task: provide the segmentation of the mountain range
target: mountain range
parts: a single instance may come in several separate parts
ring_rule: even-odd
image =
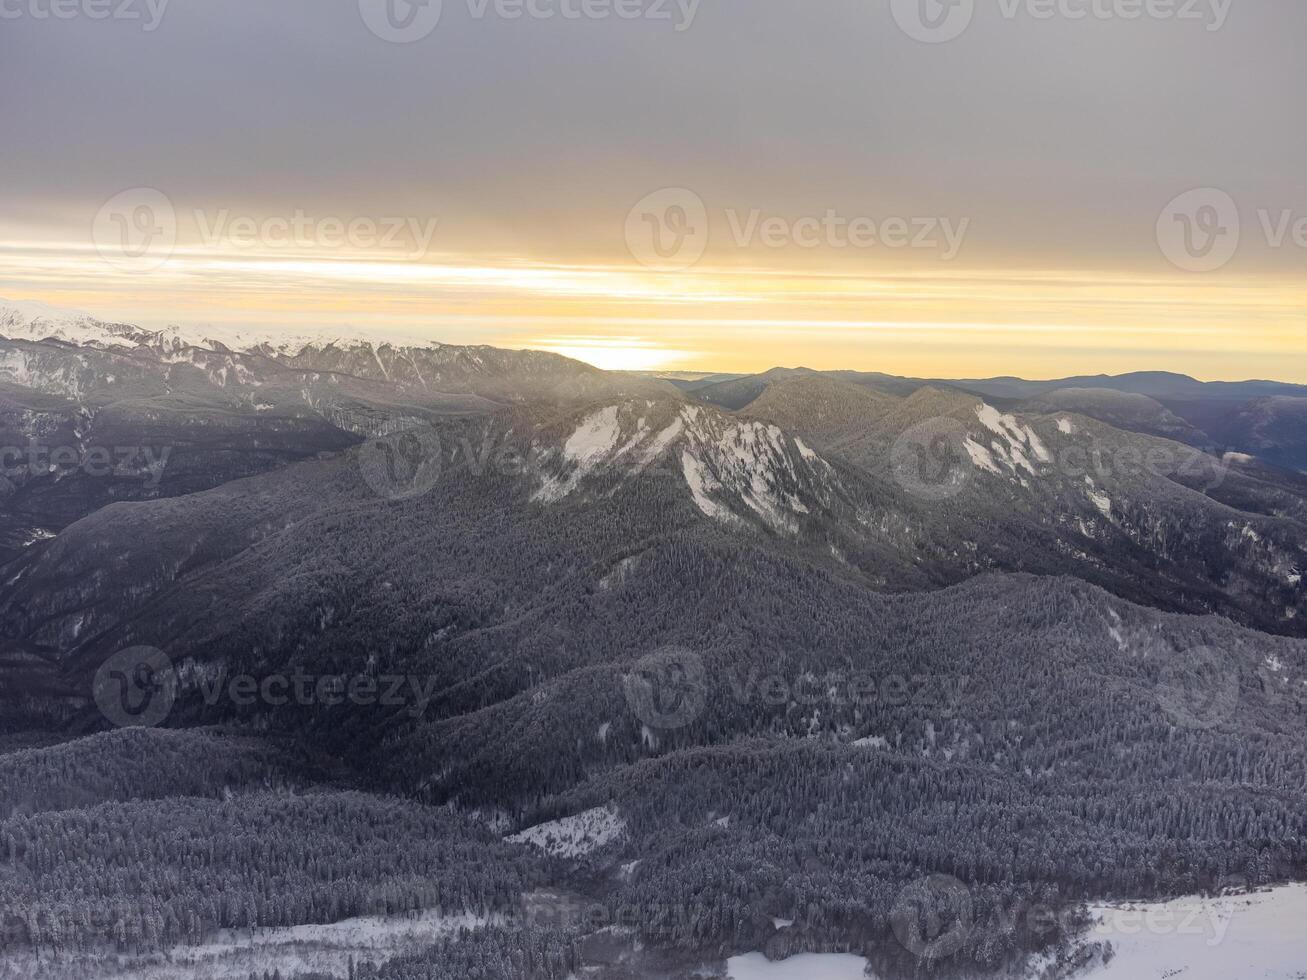
[[[928,380],[786,368],[748,376],[666,377],[607,372],[545,352],[355,341],[230,345],[0,303],[0,420],[7,446],[70,450],[74,463],[50,473],[12,455],[0,516],[0,924],[30,956],[54,948],[145,958],[220,934],[422,912],[482,917],[476,945],[441,944],[367,968],[378,977],[445,976],[459,958],[509,964],[493,976],[705,977],[736,953],[858,952],[884,977],[919,976],[922,959],[895,931],[914,882],[942,875],[969,888],[966,937],[933,969],[959,976],[1024,970],[1038,956],[1073,973],[1103,959],[1076,924],[1086,901],[1176,895],[1302,877],[1306,866],[1307,488],[1295,405],[1307,389],[1264,382],[1211,385],[1168,374],[1026,382]],[[139,649],[157,650],[168,710],[153,726],[120,733],[102,698],[104,672]],[[1002,922],[1012,901],[1048,904],[1067,914],[1041,935]],[[43,856],[78,853],[100,832],[118,841],[73,874]],[[131,450],[106,473],[87,464],[95,449]],[[371,863],[342,861],[350,840]]]

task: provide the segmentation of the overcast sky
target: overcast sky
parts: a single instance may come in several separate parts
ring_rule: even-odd
[[[92,19],[96,0],[69,0],[70,19],[42,17],[53,0],[0,0],[0,232],[11,247],[0,293],[131,308],[153,317],[237,319],[229,303],[213,302],[200,271],[177,268],[113,283],[106,269],[92,296],[84,278],[57,268],[46,245],[89,246],[93,221],[105,202],[128,188],[156,188],[176,207],[179,244],[223,250],[199,240],[222,216],[402,219],[439,222],[419,260],[480,268],[535,263],[642,267],[628,244],[631,206],[660,187],[686,188],[704,202],[709,221],[705,256],[688,274],[743,267],[874,276],[1043,275],[1073,279],[1067,291],[1030,294],[1008,317],[991,295],[977,321],[1039,320],[1107,326],[1108,314],[1085,311],[1086,285],[1096,275],[1167,280],[1157,300],[1171,303],[1183,282],[1218,291],[1233,330],[1272,306],[1278,331],[1301,323],[1296,287],[1307,268],[1307,247],[1268,245],[1260,211],[1307,218],[1306,5],[1298,0],[1154,0],[1152,17],[1144,0],[981,0],[959,37],[928,44],[910,36],[916,0],[702,0],[589,0],[592,15],[620,3],[637,17],[563,17],[583,0],[534,0],[559,16],[510,19],[478,0],[444,0],[439,22],[420,40],[390,44],[369,28],[370,0],[236,0],[110,0],[141,19]],[[1158,216],[1178,194],[1198,187],[1217,188],[1234,200],[1243,235],[1238,252],[1214,272],[1181,272],[1158,245]],[[794,221],[806,217],[937,219],[965,234],[931,248],[849,247],[825,226],[811,247],[768,247],[758,232],[740,239],[753,211]],[[533,295],[486,298],[442,281],[405,297],[420,329],[470,340],[481,309],[527,317],[541,306]],[[836,318],[885,321],[887,310],[860,298]],[[585,289],[564,309],[552,284],[547,313],[564,319],[586,303]],[[250,320],[273,324],[286,304],[245,304]],[[421,29],[432,11],[392,0]],[[888,320],[942,319],[924,306],[920,316],[891,309]],[[1119,323],[1140,321],[1146,302]]]

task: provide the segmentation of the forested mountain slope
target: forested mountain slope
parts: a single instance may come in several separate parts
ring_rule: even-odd
[[[1307,874],[1307,645],[1302,584],[1307,496],[1297,479],[1255,460],[1228,460],[1041,401],[1036,412],[995,406],[976,394],[866,375],[778,370],[736,411],[649,379],[609,375],[555,357],[453,348],[194,349],[76,321],[95,338],[0,341],[8,365],[32,365],[2,416],[14,439],[163,442],[192,462],[135,496],[84,474],[14,480],[13,501],[65,501],[54,533],[19,543],[0,571],[0,729],[14,746],[0,755],[0,922],[25,950],[58,943],[144,955],[242,930],[422,911],[473,915],[488,931],[359,975],[403,978],[486,963],[530,979],[657,955],[671,976],[739,952],[852,951],[895,980],[921,965],[894,935],[894,908],[922,875],[947,875],[969,888],[978,921],[1000,920],[1013,900],[1071,912],[1086,899],[1179,894]],[[103,676],[127,689],[142,678],[114,665],[143,646],[168,685],[157,729],[115,734]],[[967,968],[989,974],[1072,939],[1074,915],[1052,934],[980,928],[963,945]],[[533,922],[533,909],[601,908],[586,921]]]

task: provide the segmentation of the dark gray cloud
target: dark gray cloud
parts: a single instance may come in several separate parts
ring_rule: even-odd
[[[1232,0],[1220,30],[1212,30],[1211,0],[1174,0],[1207,19],[1098,19],[1093,9],[1136,10],[1141,0],[1062,0],[1091,15],[1075,21],[1035,0],[1006,17],[1015,0],[980,0],[967,32],[947,44],[922,44],[901,31],[886,0],[704,0],[687,30],[673,1],[670,20],[514,19],[472,15],[468,0],[445,0],[441,22],[429,36],[412,44],[387,44],[368,31],[356,0],[171,0],[153,32],[137,20],[35,19],[53,0],[2,0],[7,17],[0,21],[0,209],[12,222],[82,227],[102,201],[128,186],[158,186],[185,208],[231,208],[283,214],[300,207],[341,215],[439,215],[448,249],[556,258],[619,256],[626,209],[651,190],[668,185],[690,186],[714,206],[810,213],[956,215],[972,218],[971,256],[1086,264],[1157,260],[1153,223],[1169,198],[1196,185],[1224,187],[1254,217],[1257,208],[1307,210],[1307,138],[1299,108],[1307,83],[1307,6],[1296,0]],[[1256,261],[1301,269],[1303,254],[1282,250]],[[536,0],[546,7],[583,0]]]

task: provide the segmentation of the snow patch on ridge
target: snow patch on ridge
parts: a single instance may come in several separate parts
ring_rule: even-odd
[[[1004,414],[986,403],[983,402],[976,407],[976,414],[982,424],[995,434],[1018,443],[1025,443],[1027,434],[1013,416]]]
[[[586,419],[578,430],[570,437],[564,447],[564,455],[569,459],[582,464],[598,459],[608,453],[616,446],[621,434],[617,418],[618,406],[610,406]]]
[[[1052,457],[1045,445],[1030,426],[1025,426],[1023,430],[1033,453],[1040,462],[1051,462]]]
[[[696,457],[688,450],[683,450],[681,460],[684,477],[696,504],[705,515],[714,518],[728,520],[734,517],[729,510],[714,502],[708,495],[709,490],[718,490],[721,486],[701,465]]]
[[[556,502],[574,491],[583,478],[600,466],[626,454],[649,434],[642,418],[634,436],[618,448],[623,433],[619,415],[619,406],[613,405],[600,410],[587,417],[566,441],[562,450],[562,457],[573,465],[570,473],[545,478],[534,499],[547,502]]]
[[[974,441],[968,436],[964,442],[964,446],[973,464],[978,467],[989,471],[997,475],[1003,474],[993,456],[987,448]]]
[[[551,451],[552,471],[545,474],[533,499],[551,504],[577,491],[583,480],[605,468],[623,478],[633,477],[671,452],[677,452],[683,479],[696,506],[706,516],[732,524],[754,515],[768,528],[782,534],[797,534],[800,517],[829,502],[835,472],[815,451],[771,424],[740,419],[688,405],[676,405],[671,412],[653,413],[654,423],[650,424],[652,404],[644,403],[641,408],[615,404],[587,414],[558,450]]]
[[[646,448],[642,458],[645,465],[651,463],[671,446],[684,432],[684,422],[679,416],[665,429],[656,436]]]
[[[701,413],[697,408],[683,407],[681,417],[685,424],[682,469],[696,503],[705,515],[726,521],[740,516],[723,502],[722,497],[737,500],[761,519],[772,530],[786,534],[798,533],[797,517],[812,510],[798,494],[802,490],[809,499],[822,499],[829,492],[831,475],[827,464],[812,450],[788,439],[777,426]]]
[[[1053,455],[1031,426],[1022,424],[1012,415],[1003,414],[983,401],[975,409],[978,420],[994,437],[987,448],[969,437],[964,441],[964,446],[974,465],[999,475],[1003,473],[998,464],[999,460],[1025,487],[1030,485],[1020,474],[1021,469],[1031,476],[1039,475],[1031,456],[1039,463],[1050,463]]]
[[[604,806],[578,814],[541,824],[505,838],[508,842],[531,845],[557,857],[575,858],[587,855],[624,837],[627,829],[624,821],[613,811]]]

